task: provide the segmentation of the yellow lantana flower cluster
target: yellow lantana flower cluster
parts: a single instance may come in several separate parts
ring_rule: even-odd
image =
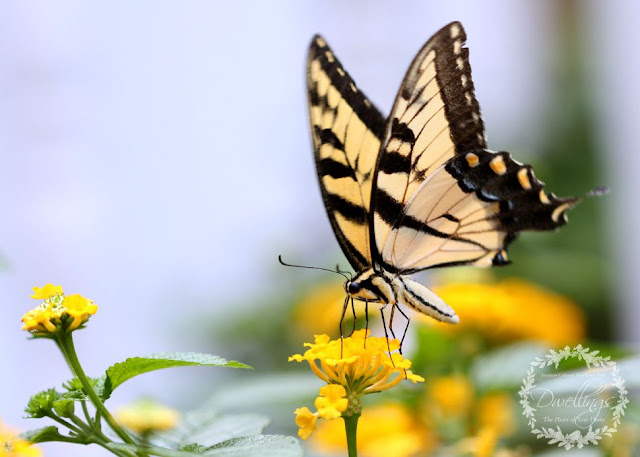
[[[313,373],[328,384],[320,389],[320,394],[315,403],[318,412],[314,414],[306,407],[295,410],[296,422],[299,427],[299,435],[305,440],[314,429],[317,417],[331,420],[341,416],[350,416],[360,414],[362,409],[362,395],[384,391],[407,379],[413,382],[424,382],[424,378],[415,374],[410,371],[411,361],[405,358],[399,352],[400,341],[368,336],[368,331],[358,329],[350,337],[332,340],[326,335],[315,335],[315,343],[304,343],[309,349],[303,354],[296,354],[290,357],[289,361],[308,361]]]
[[[42,453],[40,449],[32,445],[27,441],[18,437],[18,432],[14,429],[5,425],[0,421],[0,457],[41,457]]]
[[[34,287],[34,294],[30,297],[43,301],[40,305],[29,311],[22,318],[23,325],[22,329],[28,331],[37,336],[46,336],[57,332],[62,329],[67,332],[77,329],[87,322],[91,315],[97,313],[97,306],[90,300],[78,294],[70,295],[65,295],[61,286],[55,286],[47,283],[44,287]]]

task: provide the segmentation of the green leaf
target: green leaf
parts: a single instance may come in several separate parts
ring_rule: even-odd
[[[179,450],[187,452],[198,453],[196,454],[201,454],[207,451],[208,447],[200,445],[196,443],[192,443],[181,446]]]
[[[84,401],[89,400],[89,397],[85,395],[84,388],[78,378],[73,378],[63,383],[63,388],[68,391],[68,398],[65,393],[66,398],[74,399],[77,401]],[[92,387],[98,396],[102,398],[104,390],[104,386],[106,377],[104,375],[97,378],[88,378]]]
[[[156,370],[175,367],[188,366],[222,366],[236,368],[251,368],[250,366],[234,361],[228,361],[220,357],[201,353],[160,353],[142,357],[135,357],[116,364],[107,369],[103,395],[103,399],[109,398],[114,389],[126,381],[138,375]]]
[[[260,434],[271,421],[268,417],[256,414],[238,414],[222,415],[208,407],[204,407],[186,414],[177,429],[161,436],[184,445],[191,443],[197,443],[211,446],[235,438]]]
[[[207,448],[203,451],[201,447],[195,447],[198,445],[195,445],[188,450],[177,450],[158,447],[150,447],[117,443],[110,443],[108,447],[116,451],[122,451],[129,452],[141,455],[150,455],[162,457],[190,457],[203,455]]]
[[[61,399],[53,402],[53,408],[56,414],[61,417],[68,418],[74,415],[75,410],[75,406],[74,401],[76,400],[70,399]]]
[[[56,441],[74,441],[71,438],[61,435],[58,431],[57,427],[53,426],[48,426],[43,428],[27,431],[20,434],[20,437],[34,444],[38,443]]]
[[[299,442],[293,437],[274,435],[258,435],[249,437],[237,438],[226,441],[210,448],[204,455],[213,455],[221,457],[298,457],[303,455]]]
[[[191,445],[185,449],[190,450],[176,450],[157,447],[146,447],[122,444],[112,444],[108,446],[114,449],[138,452],[140,451],[147,455],[152,455],[162,457],[191,457],[197,455],[210,455],[220,457],[301,457],[303,454],[302,449],[297,440],[292,437],[273,435],[258,435],[254,436],[246,437],[228,440],[215,446],[204,449],[200,446],[196,445]]]
[[[41,418],[50,415],[52,411],[54,402],[60,398],[60,394],[54,389],[52,388],[38,393],[31,396],[25,409],[28,418]]]

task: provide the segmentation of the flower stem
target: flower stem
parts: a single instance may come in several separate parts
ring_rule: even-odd
[[[357,457],[357,426],[360,414],[356,414],[349,416],[343,416],[345,424],[345,428],[347,441],[348,453],[348,457]]]
[[[106,408],[101,400],[96,393],[81,366],[76,353],[71,333],[61,333],[57,335],[56,341],[64,356],[72,372],[79,380],[87,394],[96,408],[105,419],[115,433],[125,442],[129,444],[137,444],[126,432]]]

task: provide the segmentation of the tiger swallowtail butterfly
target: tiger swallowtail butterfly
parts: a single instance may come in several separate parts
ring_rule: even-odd
[[[535,177],[531,166],[516,162],[508,152],[495,152],[487,149],[484,127],[471,76],[465,32],[460,22],[452,22],[437,32],[420,50],[407,71],[388,118],[384,117],[356,85],[322,37],[315,35],[309,49],[307,73],[309,111],[314,154],[322,196],[335,235],[356,275],[344,285],[349,298],[393,306],[403,304],[443,322],[456,323],[460,320],[454,310],[432,291],[407,276],[424,269],[462,265],[487,266],[508,264],[506,248],[522,230],[552,230],[568,222],[565,212],[578,202],[578,197],[560,198],[545,192],[543,183]]]

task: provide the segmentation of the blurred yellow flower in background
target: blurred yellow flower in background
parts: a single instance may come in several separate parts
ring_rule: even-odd
[[[0,420],[0,457],[40,457],[43,455],[40,449],[32,445],[27,441],[18,437],[18,431],[4,424]]]
[[[151,399],[142,399],[120,408],[115,413],[116,419],[124,426],[129,429],[142,435],[146,435],[152,432],[168,430],[174,428],[177,424],[179,416],[175,410],[162,405]]]
[[[455,309],[460,318],[460,324],[453,326],[435,322],[431,319],[423,319],[423,322],[436,326],[444,331],[458,332],[467,329],[478,330],[492,342],[504,342],[529,339],[543,341],[555,346],[575,343],[585,338],[585,316],[575,303],[569,299],[532,283],[518,279],[510,279],[493,283],[453,283],[435,287],[434,291]]]
[[[427,397],[426,404],[429,409],[431,414],[436,418],[467,415],[473,404],[475,394],[473,385],[467,377],[462,375],[452,375],[448,376],[435,377],[428,380],[426,394]]]
[[[297,301],[293,313],[293,319],[295,323],[295,327],[299,334],[303,336],[328,333],[339,336],[339,325],[346,293],[342,284],[337,281],[330,281],[311,286]],[[356,317],[363,317],[365,307],[356,303],[355,309]],[[345,322],[352,321],[353,313],[349,308],[345,315]],[[351,330],[347,324],[342,331],[347,335]],[[376,317],[372,314],[372,318]]]
[[[500,436],[510,436],[515,430],[516,417],[514,411],[515,404],[513,396],[505,392],[491,392],[479,398],[476,409],[477,413],[477,421],[479,429],[492,429]]]
[[[435,448],[438,443],[434,433],[420,424],[414,417],[413,413],[405,405],[398,403],[389,403],[365,408],[358,424],[358,439],[359,457],[409,457],[419,453],[425,453]],[[312,447],[323,453],[344,455],[347,447],[343,423],[336,421],[326,421],[319,424],[311,440]]]

